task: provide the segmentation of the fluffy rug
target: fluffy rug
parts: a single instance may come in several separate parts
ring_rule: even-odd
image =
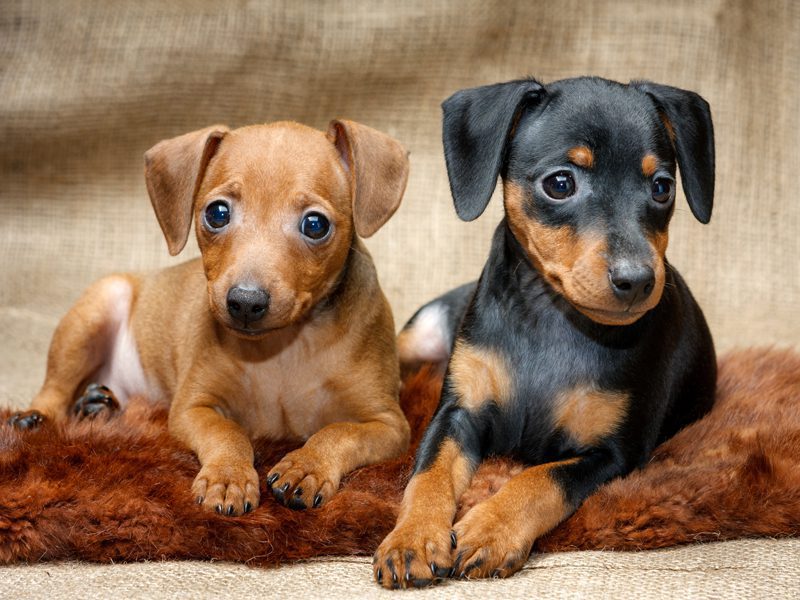
[[[334,554],[370,554],[392,526],[412,462],[412,453],[394,462],[358,470],[346,479],[337,496],[321,509],[296,512],[278,505],[262,486],[262,504],[254,511],[237,519],[200,511],[188,490],[199,467],[195,458],[167,436],[165,411],[138,400],[112,420],[45,427],[36,432],[20,432],[0,424],[0,563],[68,559],[104,562],[174,559],[209,559],[242,561],[256,565],[273,565],[297,559]],[[575,515],[536,543],[540,552],[576,549],[650,549],[692,542],[752,536],[796,536],[800,518],[800,356],[787,350],[751,350],[733,353],[721,360],[717,403],[711,413],[658,448],[647,468],[605,485],[582,505]],[[401,401],[412,425],[414,446],[436,406],[441,380],[426,369],[406,379]],[[460,504],[460,513],[497,490],[521,465],[495,458],[482,466]],[[292,446],[263,440],[257,443],[256,466],[262,476]]]

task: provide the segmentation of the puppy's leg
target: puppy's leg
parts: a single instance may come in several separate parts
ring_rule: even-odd
[[[414,474],[405,491],[395,528],[380,545],[373,558],[373,569],[377,582],[387,588],[422,587],[449,575],[453,564],[451,552],[457,541],[451,529],[458,500],[468,486],[478,462],[479,431],[474,416],[464,409],[453,405],[446,389],[442,406],[427,431],[419,449]]]
[[[205,508],[221,514],[236,515],[246,513],[258,506],[260,496],[258,475],[253,465],[254,457],[253,448],[247,433],[230,417],[224,400],[201,390],[210,388],[203,383],[202,377],[195,378],[190,375],[179,391],[170,409],[169,420],[169,432],[195,452],[201,464],[201,468],[192,485],[192,492],[197,502]],[[232,390],[220,390],[221,394],[240,393]]]
[[[301,509],[320,506],[331,498],[338,489],[342,476],[359,467],[384,461],[397,457],[408,447],[409,427],[394,398],[387,398],[385,411],[362,423],[342,422],[328,425],[310,437],[302,448],[287,454],[270,472],[267,481],[277,499],[292,508]]]
[[[66,419],[74,401],[82,386],[97,372],[108,357],[109,351],[120,328],[127,326],[136,284],[134,279],[127,276],[116,275],[101,279],[88,288],[57,326],[49,349],[45,381],[40,391],[32,402],[30,410],[16,413],[10,417],[9,422],[22,429],[38,426],[45,418],[56,420]],[[106,408],[113,409],[119,407],[115,400],[103,403]]]
[[[454,527],[456,538],[454,576],[463,578],[506,577],[516,572],[525,564],[535,540],[550,530],[573,513],[583,500],[603,482],[620,474],[622,470],[610,451],[595,449],[591,452],[576,458],[530,467],[509,481],[493,496],[472,508]]]

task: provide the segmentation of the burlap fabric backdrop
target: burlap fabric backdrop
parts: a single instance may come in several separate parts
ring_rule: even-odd
[[[478,275],[500,210],[499,201],[474,224],[459,223],[451,206],[440,144],[440,102],[456,89],[533,74],[546,81],[574,75],[596,74],[624,81],[640,77],[696,90],[711,102],[717,133],[717,203],[710,227],[694,222],[681,194],[667,254],[685,276],[707,314],[719,348],[764,343],[796,344],[800,337],[800,204],[797,200],[797,132],[800,128],[800,4],[791,1],[551,2],[263,2],[107,2],[4,0],[0,6],[0,253],[4,267],[0,282],[0,404],[25,406],[42,378],[47,343],[58,318],[89,282],[109,271],[152,268],[172,263],[150,208],[142,179],[142,153],[158,140],[221,121],[232,126],[290,118],[322,128],[335,116],[359,120],[398,137],[411,152],[412,171],[404,202],[395,218],[368,243],[400,324],[424,299]],[[178,261],[197,252],[191,247]]]

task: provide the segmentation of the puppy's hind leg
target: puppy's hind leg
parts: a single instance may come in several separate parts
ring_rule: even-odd
[[[45,381],[40,391],[33,400],[29,410],[13,414],[7,422],[21,429],[36,428],[44,419],[63,420],[72,412],[82,417],[93,416],[100,410],[118,408],[118,403],[110,392],[100,386],[89,387],[73,410],[73,404],[78,394],[84,392],[84,386],[104,367],[104,362],[109,360],[117,335],[127,326],[135,290],[135,280],[129,276],[115,275],[101,279],[88,288],[57,326],[49,349]]]
[[[419,309],[404,326],[397,338],[397,344],[402,376],[416,371],[425,363],[433,363],[444,371],[452,351],[454,341],[466,309],[476,289],[476,282],[471,282],[454,289],[428,303]]]

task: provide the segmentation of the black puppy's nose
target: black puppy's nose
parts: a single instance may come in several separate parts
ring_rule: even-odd
[[[654,270],[649,265],[635,264],[627,262],[622,262],[609,269],[609,274],[612,290],[618,299],[631,304],[645,300],[653,291],[655,280]]]
[[[237,321],[245,325],[258,321],[265,316],[267,312],[270,298],[268,293],[262,289],[250,289],[239,287],[234,287],[229,289],[227,296],[227,308],[230,315]]]

